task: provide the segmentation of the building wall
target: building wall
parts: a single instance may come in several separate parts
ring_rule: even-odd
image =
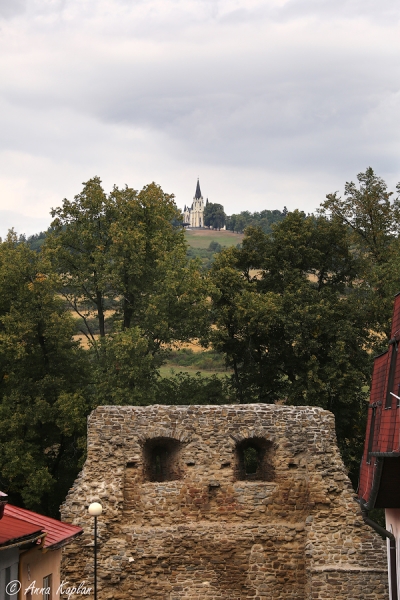
[[[62,518],[83,527],[84,535],[64,551],[63,576],[71,580],[91,580],[93,569],[93,520],[87,513],[88,503],[99,500],[105,509],[99,520],[99,590],[102,598],[153,600],[272,600],[360,600],[383,600],[388,594],[385,544],[375,532],[364,524],[337,448],[332,414],[319,408],[258,405],[201,406],[99,407],[89,417],[87,460],[62,509]],[[246,462],[250,446],[257,449],[257,467],[254,473]]]
[[[200,199],[194,199],[190,213],[190,226],[195,228],[204,226],[204,203],[202,198]]]
[[[202,197],[199,199],[194,198],[191,207],[187,207],[183,214],[184,214],[184,222],[189,224],[190,227],[198,228],[199,227],[204,227],[204,201]]]
[[[37,588],[42,588],[44,576],[52,575],[52,600],[57,600],[61,596],[57,593],[60,583],[61,549],[44,551],[38,548],[35,548],[20,554],[20,566],[19,577],[21,584],[21,598],[25,600],[25,591],[32,583]],[[32,599],[42,599],[42,594],[32,593]],[[71,580],[76,581],[75,577]]]
[[[0,550],[0,599],[5,598],[6,585],[10,582],[18,580],[19,549],[17,548],[4,549]],[[12,600],[16,600],[16,595],[11,596]],[[7,569],[9,570],[7,574]]]

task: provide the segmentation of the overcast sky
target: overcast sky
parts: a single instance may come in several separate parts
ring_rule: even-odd
[[[154,180],[167,192],[174,193],[179,207],[192,201],[198,176],[204,198],[223,204],[227,213],[288,207],[313,212],[328,192],[343,191],[344,184],[371,165],[393,190],[400,177],[400,3],[396,0],[175,0],[0,0],[0,236],[13,224],[19,233],[34,233],[50,224],[49,208],[60,205],[64,196],[71,199],[93,175],[101,176],[106,191],[126,183],[137,189]]]

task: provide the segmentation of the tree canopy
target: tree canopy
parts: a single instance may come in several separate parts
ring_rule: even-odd
[[[267,236],[258,228],[248,228],[241,249],[231,248],[220,253],[212,265],[211,276],[214,287],[212,308],[216,327],[210,332],[214,347],[224,353],[233,370],[232,385],[238,402],[275,402],[284,400],[287,404],[323,406],[335,413],[339,440],[343,451],[349,446],[355,453],[361,443],[359,424],[362,419],[365,396],[363,389],[369,382],[371,363],[370,352],[380,339],[371,331],[371,314],[367,289],[358,282],[360,263],[352,251],[346,226],[336,219],[330,220],[324,217],[307,216],[296,210],[275,226],[273,237]]]
[[[252,213],[248,211],[243,211],[237,214],[233,214],[227,217],[226,222],[226,229],[239,233],[243,233],[247,227],[251,226],[254,227],[260,227],[264,233],[272,234],[272,225],[282,220],[288,212],[285,206],[282,212],[278,210],[264,210]]]
[[[0,246],[0,465],[2,488],[7,490],[14,501],[52,513],[57,510],[78,470],[85,446],[86,416],[91,408],[84,390],[88,383],[86,354],[72,338],[74,326],[72,317],[54,291],[57,286],[57,279],[45,258],[30,250],[25,243],[17,243],[17,237],[11,233]]]
[[[243,212],[228,219],[228,227],[246,232],[240,247],[209,246],[215,258],[208,269],[202,268],[199,259],[191,260],[173,196],[153,182],[138,192],[129,186],[106,193],[98,176],[83,184],[82,192],[53,210],[53,222],[40,247],[30,248],[31,242],[12,233],[0,245],[0,457],[1,485],[15,502],[54,515],[84,460],[86,416],[98,404],[114,404],[263,402],[321,406],[335,413],[339,445],[354,482],[361,452],[373,354],[387,345],[393,294],[400,290],[399,199],[387,190],[386,183],[369,168],[358,176],[358,184],[346,183],[344,198],[330,193],[316,215],[284,211]],[[170,351],[195,338],[219,354],[232,375],[206,378],[182,373],[161,378],[160,370]],[[221,211],[222,205],[209,205],[210,219]],[[86,345],[78,340],[84,333]]]
[[[344,223],[348,225],[353,235],[354,243],[363,250],[370,253],[377,263],[385,262],[387,253],[391,242],[398,234],[400,222],[400,201],[398,197],[391,201],[392,192],[388,192],[386,183],[369,167],[365,172],[358,174],[359,187],[353,182],[345,182],[345,198],[340,197],[337,192],[328,194],[325,201],[322,205],[322,212],[328,212],[337,217]]]
[[[225,225],[226,217],[224,210],[224,208],[221,204],[213,203],[207,203],[204,209],[204,225],[210,227],[220,230]]]
[[[204,279],[200,273],[196,261],[188,261],[186,256],[187,248],[182,227],[173,225],[179,214],[172,195],[167,194],[155,183],[145,186],[140,192],[128,187],[120,190],[116,186],[109,195],[105,194],[99,178],[95,177],[84,185],[83,191],[72,201],[64,200],[61,208],[53,210],[52,230],[46,240],[45,251],[63,282],[62,293],[81,320],[82,330],[94,345],[96,332],[105,337],[108,311],[108,331],[118,330],[118,322],[124,330],[139,326],[150,341],[149,351],[158,351],[162,344],[185,340],[198,334],[202,327],[207,293]]]

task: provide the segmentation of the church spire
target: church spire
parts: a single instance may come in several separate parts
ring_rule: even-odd
[[[195,195],[195,199],[200,199],[202,197],[200,187],[199,180],[198,178],[197,183]]]

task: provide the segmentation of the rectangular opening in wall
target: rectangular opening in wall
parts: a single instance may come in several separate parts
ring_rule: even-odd
[[[137,493],[138,486],[143,480],[142,470],[136,461],[127,461],[125,465],[124,476],[124,508],[132,508],[135,496]]]
[[[171,481],[181,479],[182,475],[179,460],[182,445],[178,440],[163,437],[159,438],[150,439],[145,442],[143,449],[145,469],[145,478],[147,481],[156,482]]]
[[[379,491],[375,503],[375,508],[400,508],[400,457],[385,457],[383,460],[383,465],[380,482]]]
[[[52,593],[52,574],[49,574],[43,578],[43,600],[53,600]]]
[[[261,481],[274,481],[274,447],[271,441],[260,438],[254,437],[239,442],[236,447],[236,476],[238,480]]]

